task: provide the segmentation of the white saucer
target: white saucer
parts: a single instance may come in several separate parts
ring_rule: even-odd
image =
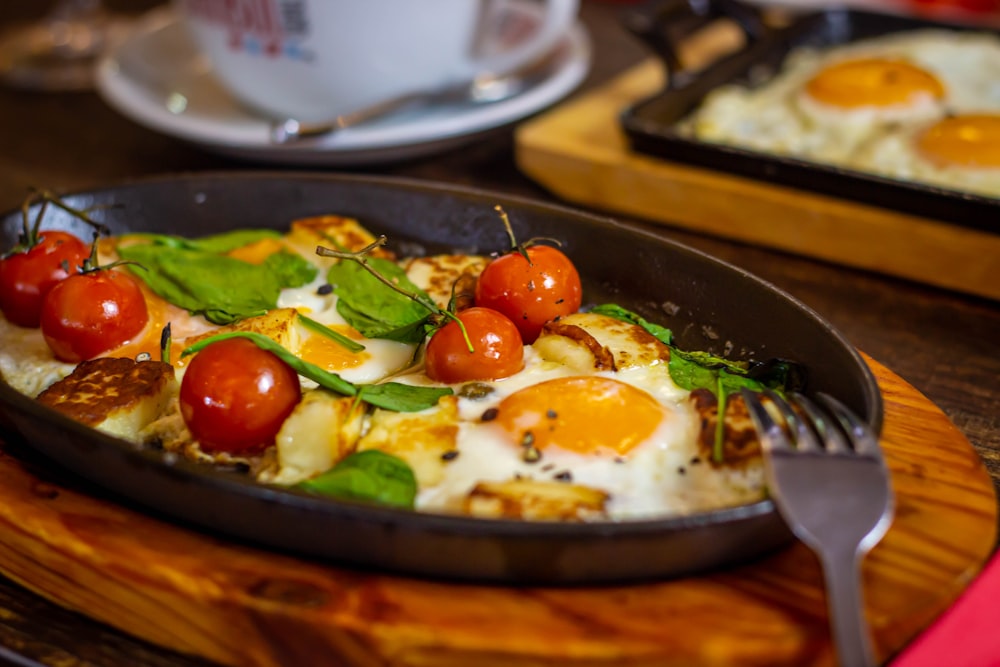
[[[559,101],[577,87],[589,71],[591,52],[589,36],[578,22],[560,42],[558,59],[549,76],[532,87],[507,100],[477,106],[470,104],[415,110],[344,130],[307,145],[291,146],[272,145],[269,136],[270,121],[242,107],[217,82],[206,59],[197,50],[170,9],[158,9],[143,17],[133,31],[98,66],[95,86],[106,103],[130,119],[153,130],[196,144],[210,151],[251,160],[285,164],[343,166],[386,163],[435,153],[470,141],[481,134],[513,123]],[[538,22],[539,10],[534,3],[511,3],[511,19]]]

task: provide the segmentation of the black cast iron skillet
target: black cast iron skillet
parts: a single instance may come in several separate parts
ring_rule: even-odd
[[[504,206],[519,237],[545,236],[560,239],[582,274],[587,302],[613,300],[673,329],[681,347],[731,353],[746,358],[790,357],[808,366],[810,391],[825,391],[840,397],[878,429],[881,419],[881,397],[874,378],[854,348],[814,311],[740,269],[644,231],[585,213],[482,191],[404,180],[351,176],[255,172],[204,174],[137,182],[66,197],[75,207],[103,207],[98,213],[114,233],[142,230],[197,236],[239,227],[272,227],[283,231],[295,217],[332,213],[356,217],[372,231],[389,235],[392,247],[408,252],[458,249],[488,252],[505,246],[506,236],[492,207]],[[445,579],[542,584],[600,583],[676,576],[751,560],[787,543],[791,536],[769,501],[687,517],[626,523],[567,524],[496,521],[424,514],[325,499],[256,484],[240,474],[216,471],[151,449],[141,449],[87,428],[45,408],[0,381],[0,414],[25,442],[67,468],[117,494],[123,500],[212,533],[287,552],[353,566]],[[15,212],[0,220],[2,248],[11,247],[20,224]],[[87,229],[50,207],[49,226],[68,228],[86,237]]]
[[[756,9],[735,0],[654,0],[623,15],[626,25],[662,59],[669,74],[666,89],[625,109],[619,120],[634,150],[678,163],[694,165],[749,178],[851,200],[994,233],[1000,213],[1000,200],[936,186],[899,180],[760,151],[700,141],[676,133],[675,124],[694,110],[711,90],[728,83],[754,87],[762,85],[778,72],[789,53],[800,47],[827,48],[901,31],[935,28],[984,31],[982,27],[954,26],[914,18],[838,8],[803,14],[782,28],[769,27]],[[701,27],[721,18],[734,20],[746,35],[746,46],[698,71],[687,71],[677,54],[680,39]]]

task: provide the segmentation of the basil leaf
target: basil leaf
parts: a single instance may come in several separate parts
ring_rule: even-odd
[[[311,363],[301,359],[267,336],[252,332],[238,331],[219,334],[202,340],[183,350],[181,354],[181,358],[195,353],[215,342],[232,338],[246,338],[261,348],[273,353],[286,363],[300,375],[316,382],[320,386],[345,396],[357,396],[358,388],[338,375],[327,371]]]
[[[147,233],[128,234],[125,238],[140,238],[159,245],[183,249],[198,250],[218,254],[226,253],[238,248],[267,239],[282,239],[282,234],[274,230],[264,229],[244,229],[193,239],[178,236]]]
[[[300,256],[284,251],[269,256],[263,264],[257,265],[229,257],[199,250],[152,244],[138,244],[119,247],[118,251],[121,258],[141,265],[142,269],[133,268],[133,272],[157,294],[168,301],[195,314],[202,314],[213,323],[224,324],[263,313],[276,306],[281,289],[287,287],[297,287],[307,283],[315,277],[317,269]]]
[[[342,261],[330,268],[327,275],[328,282],[334,286],[334,292],[338,297],[337,309],[347,322],[368,338],[384,338],[409,343],[420,343],[424,334],[423,326],[432,313],[427,307],[387,286],[354,261]],[[377,272],[400,289],[420,299],[430,302],[429,296],[407,278],[404,270],[393,262],[379,258],[368,258],[367,263]]]
[[[393,455],[376,450],[368,450],[352,454],[343,459],[330,470],[316,477],[298,484],[293,487],[312,493],[346,499],[367,501],[390,506],[410,509],[414,507],[417,490],[416,478],[410,466],[403,460]]]
[[[417,412],[435,406],[442,396],[453,394],[453,389],[445,387],[421,387],[392,382],[359,386],[359,398],[373,405],[397,412]]]

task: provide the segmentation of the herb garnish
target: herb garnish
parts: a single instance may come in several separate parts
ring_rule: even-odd
[[[374,502],[380,504],[413,510],[417,491],[417,483],[413,471],[405,461],[393,455],[377,450],[367,450],[349,455],[337,463],[334,467],[318,476],[295,485],[295,488],[317,494],[332,496],[338,498]]]

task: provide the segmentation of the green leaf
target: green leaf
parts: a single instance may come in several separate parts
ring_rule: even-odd
[[[413,471],[405,461],[395,456],[376,450],[367,450],[349,455],[328,471],[314,478],[297,484],[295,488],[317,494],[339,498],[372,502],[384,505],[409,509],[413,509],[417,492],[417,483]]]
[[[436,405],[441,397],[453,393],[452,388],[442,387],[424,387],[408,385],[400,383],[390,382],[388,383],[359,386],[359,398],[373,405],[398,412],[416,412],[427,409]]]
[[[179,236],[147,233],[129,234],[123,238],[139,238],[159,245],[183,249],[197,250],[217,254],[226,253],[241,247],[267,239],[282,239],[282,234],[274,230],[264,229],[242,229],[220,234],[191,239]]]
[[[327,279],[334,287],[334,292],[338,297],[337,309],[347,322],[368,338],[384,338],[409,343],[420,343],[424,334],[423,325],[432,314],[432,310],[409,297],[387,286],[354,261],[342,261],[328,269]],[[402,290],[427,303],[431,302],[429,296],[407,278],[404,270],[393,262],[378,258],[370,258],[366,261],[379,274]]]
[[[195,314],[202,314],[213,323],[226,324],[248,317],[262,314],[276,306],[282,288],[305,285],[315,277],[317,269],[300,256],[284,251],[271,255],[263,264],[257,265],[226,256],[195,249],[154,244],[136,244],[119,247],[118,252],[122,259],[137,263],[143,268],[132,267],[133,273],[142,280],[157,294],[168,301]]]

